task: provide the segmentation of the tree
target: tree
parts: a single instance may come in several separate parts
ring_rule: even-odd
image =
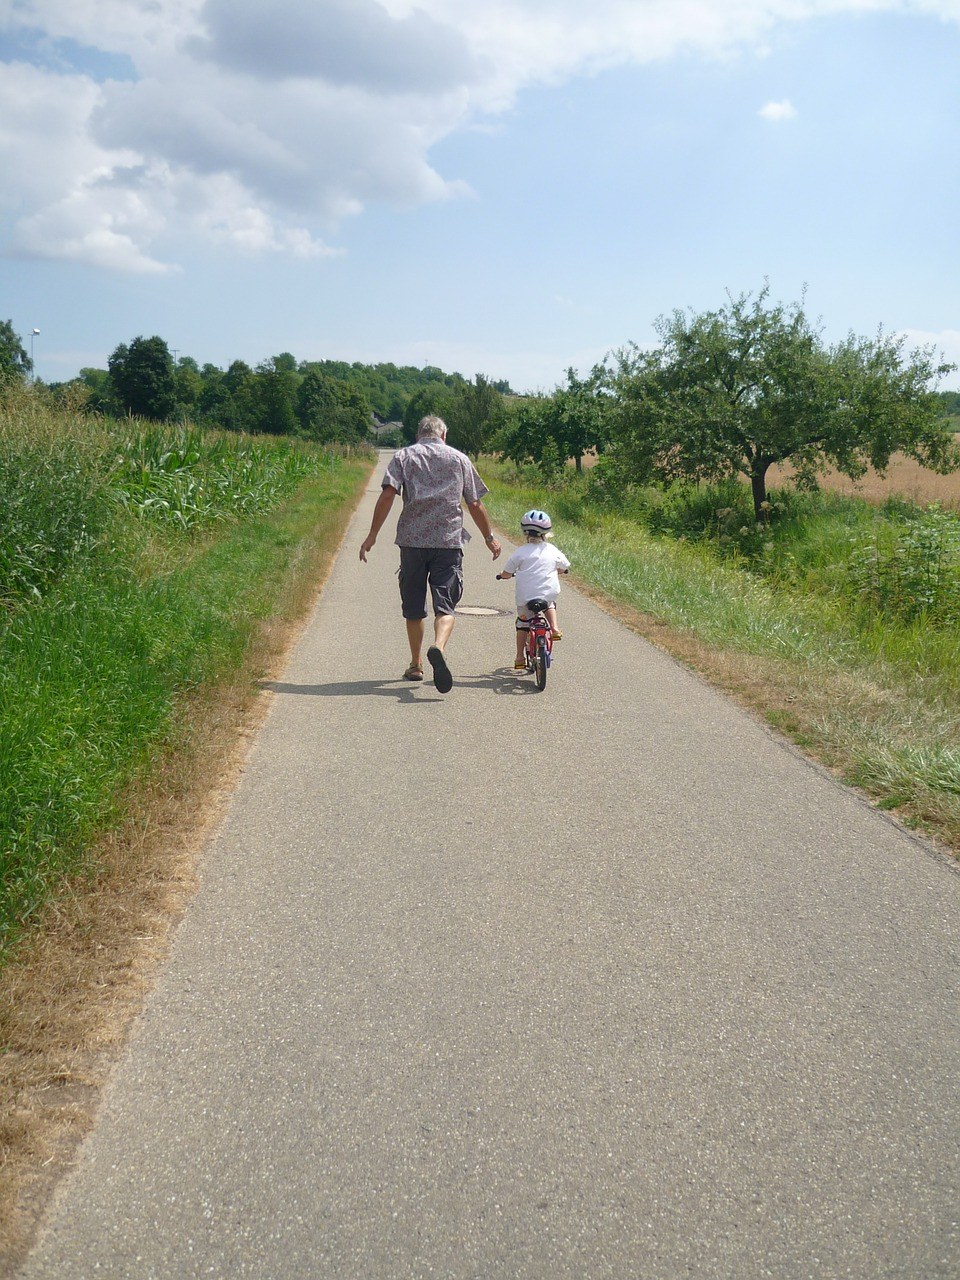
[[[432,380],[415,392],[409,401],[403,413],[402,419],[405,439],[409,444],[416,440],[419,423],[425,416],[440,416],[445,422],[453,405],[453,392],[441,380]]]
[[[478,373],[473,383],[464,381],[454,389],[451,404],[448,411],[449,444],[472,456],[478,455],[505,420],[505,408],[503,398],[484,375]]]
[[[299,377],[294,372],[282,367],[282,358],[279,366],[274,359],[258,366],[255,379],[256,429],[265,433],[284,435],[295,433],[297,425],[295,407],[295,387]]]
[[[546,472],[558,471],[570,459],[574,460],[577,471],[581,471],[583,455],[592,449],[602,450],[607,440],[607,413],[611,399],[605,390],[606,370],[597,365],[587,379],[580,379],[571,367],[567,372],[567,385],[556,389],[551,396],[526,397],[517,401],[509,413],[507,423],[497,442],[498,450],[516,463],[532,462]]]
[[[497,451],[517,464],[533,463],[546,475],[557,473],[564,466],[567,456],[562,437],[561,415],[559,411],[556,396],[539,395],[520,399],[513,404],[508,412],[506,422],[495,443]]]
[[[369,404],[362,392],[355,386],[327,375],[314,366],[309,368],[304,376],[297,393],[297,411],[300,435],[322,442],[357,443],[366,438],[370,430],[372,416]]]
[[[11,320],[0,322],[0,387],[24,381],[32,369],[32,363],[18,335],[14,330]]]
[[[935,469],[952,470],[960,461],[932,384],[953,366],[935,364],[930,349],[906,354],[904,340],[879,335],[874,341],[852,336],[828,349],[799,304],[767,306],[768,288],[755,297],[742,295],[718,311],[688,316],[678,311],[656,323],[663,345],[650,353],[631,348],[621,353],[613,384],[618,399],[614,430],[615,469],[631,479],[716,480],[740,473],[750,480],[757,522],[768,515],[766,476],[771,465],[790,460],[802,485],[815,486],[817,475],[831,465],[854,479],[871,467],[882,473],[894,452],[902,452]]]
[[[157,336],[146,338],[139,336],[128,345],[120,344],[109,358],[108,367],[116,398],[123,412],[150,419],[163,421],[173,417],[177,406],[176,384],[170,352],[165,341]]]
[[[192,357],[186,356],[177,361],[174,370],[174,377],[178,416],[189,419],[194,417],[200,404],[204,383],[198,364]]]
[[[109,374],[106,370],[89,367],[85,367],[80,369],[79,380],[88,390],[85,407],[88,412],[114,416],[117,411],[117,407],[114,386]]]

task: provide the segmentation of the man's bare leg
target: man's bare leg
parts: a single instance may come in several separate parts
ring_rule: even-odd
[[[425,619],[406,619],[406,626],[411,655],[411,665],[422,668],[422,648],[425,631]]]
[[[437,647],[443,650],[449,638],[454,626],[455,616],[451,614],[449,615],[437,615],[434,620],[435,642]]]

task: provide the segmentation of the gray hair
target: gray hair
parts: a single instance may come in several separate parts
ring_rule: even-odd
[[[428,415],[421,419],[418,428],[417,439],[431,438],[445,439],[447,432],[447,427],[443,419],[434,415]]]

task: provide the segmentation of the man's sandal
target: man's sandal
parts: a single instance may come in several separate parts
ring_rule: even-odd
[[[410,681],[422,681],[424,677],[422,666],[412,664],[404,671],[402,679]]]

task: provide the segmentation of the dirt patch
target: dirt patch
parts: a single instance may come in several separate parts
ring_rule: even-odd
[[[190,729],[126,799],[127,821],[96,848],[96,872],[69,887],[0,975],[0,1276],[11,1276],[23,1262],[54,1189],[74,1159],[80,1142],[93,1126],[103,1087],[122,1051],[131,1026],[169,950],[172,934],[200,881],[202,851],[221,820],[251,744],[271,705],[272,695],[260,689],[259,681],[279,676],[287,654],[300,635],[326,578],[352,510],[345,512],[330,545],[292,578],[283,606],[284,620],[265,624],[236,678],[185,702],[179,720]]]

